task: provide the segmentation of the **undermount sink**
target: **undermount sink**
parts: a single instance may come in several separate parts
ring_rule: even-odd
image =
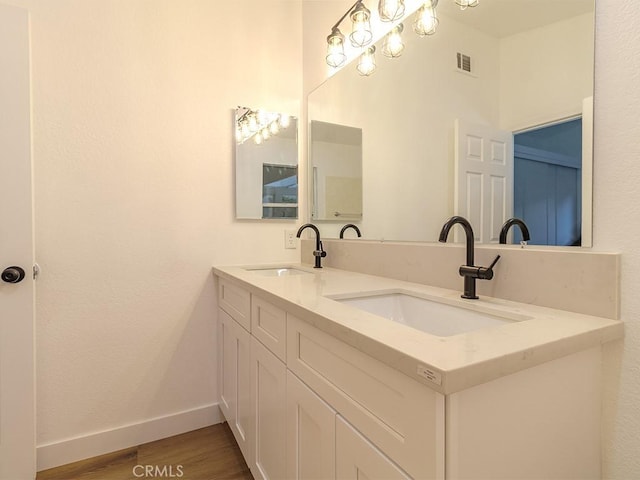
[[[333,300],[411,327],[433,335],[445,337],[490,327],[497,326],[530,319],[530,317],[500,311],[485,307],[479,309],[453,305],[432,299],[425,298],[402,292],[386,292],[375,294],[362,294],[346,297],[332,297]]]
[[[278,276],[276,277],[310,274],[311,272],[290,267],[270,267],[266,268],[251,268],[247,270],[253,273],[264,276]]]

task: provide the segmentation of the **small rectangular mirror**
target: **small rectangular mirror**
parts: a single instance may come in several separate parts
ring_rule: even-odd
[[[235,111],[235,146],[236,204],[236,219],[296,219],[298,215],[298,160],[297,119],[287,114],[243,107],[238,107]]]
[[[311,170],[312,220],[354,221],[362,219],[363,213],[362,190],[362,129],[348,126],[313,120],[310,125],[310,152]]]

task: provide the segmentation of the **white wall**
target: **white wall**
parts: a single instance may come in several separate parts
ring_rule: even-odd
[[[622,251],[621,300],[621,317],[625,324],[625,341],[608,346],[609,357],[604,370],[606,386],[604,408],[604,479],[628,480],[638,478],[640,470],[640,372],[640,295],[640,249],[637,242],[640,237],[640,109],[640,12],[636,3],[623,0],[597,0],[596,5],[596,65],[594,105],[595,124],[594,141],[594,247],[599,250]]]
[[[215,348],[216,303],[211,265],[296,260],[300,251],[284,250],[283,229],[298,225],[295,221],[270,223],[234,221],[232,169],[233,128],[231,110],[239,104],[298,114],[301,95],[301,13],[299,1],[236,0],[229,2],[202,0],[1,0],[31,10],[33,84],[36,254],[43,271],[37,286],[37,426],[39,446],[217,403]]]
[[[512,131],[553,121],[581,113],[583,99],[593,95],[594,19],[592,14],[586,14],[500,39],[500,128]]]

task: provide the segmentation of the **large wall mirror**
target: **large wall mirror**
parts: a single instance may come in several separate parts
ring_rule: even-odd
[[[357,222],[364,238],[411,241],[436,241],[444,220],[456,213],[471,219],[479,241],[494,242],[503,217],[523,217],[531,229],[532,244],[563,245],[590,245],[592,113],[594,62],[594,0],[485,0],[476,7],[462,10],[451,0],[440,0],[437,8],[439,23],[436,34],[420,38],[412,31],[413,16],[405,18],[402,36],[405,47],[401,57],[385,58],[380,44],[376,45],[376,70],[370,77],[360,76],[353,64],[348,64],[308,95],[308,111],[310,122],[310,164],[314,169],[314,125],[339,125],[362,133],[362,181],[361,187],[362,207]],[[487,173],[488,183],[477,182],[472,161],[479,158],[509,167],[501,173]],[[322,220],[345,220],[320,214],[317,180],[310,171],[311,217]]]
[[[235,141],[236,219],[298,219],[298,162],[297,119],[286,114],[238,106],[235,110]]]

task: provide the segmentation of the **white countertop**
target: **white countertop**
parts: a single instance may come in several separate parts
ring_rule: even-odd
[[[549,361],[623,337],[624,331],[622,322],[615,320],[486,297],[475,300],[460,299],[461,292],[330,268],[315,269],[306,265],[292,264],[227,266],[214,267],[214,274],[230,280],[301,319],[442,393],[449,394]],[[529,319],[446,337],[435,336],[338,302],[326,297],[398,290],[456,306],[462,306],[472,310],[498,312],[508,317]],[[247,269],[265,268],[285,266],[307,271],[311,274],[283,276],[263,276]]]

